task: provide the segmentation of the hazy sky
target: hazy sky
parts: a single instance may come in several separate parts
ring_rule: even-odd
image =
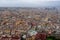
[[[23,7],[32,7],[45,6],[59,6],[60,5],[60,1],[58,0],[0,0],[0,7],[5,7],[3,6],[8,7],[20,7],[18,6]]]

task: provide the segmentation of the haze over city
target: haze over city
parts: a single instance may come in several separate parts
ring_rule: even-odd
[[[60,1],[58,0],[0,0],[0,7],[40,7],[45,6],[43,7],[50,6],[56,6],[54,7],[59,6],[60,6]]]
[[[0,40],[60,40],[60,1],[58,0],[0,0]]]

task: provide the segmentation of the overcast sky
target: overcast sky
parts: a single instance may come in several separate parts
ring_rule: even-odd
[[[46,6],[60,6],[60,1],[58,0],[0,0],[0,7],[33,7]]]

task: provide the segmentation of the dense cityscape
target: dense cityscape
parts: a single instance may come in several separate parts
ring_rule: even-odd
[[[54,36],[56,38],[56,40],[60,38],[60,13],[59,10],[57,8],[53,7],[52,8],[20,8],[19,6],[18,8],[13,8],[13,7],[12,8],[9,8],[7,7],[7,8],[4,8],[2,7],[2,8],[0,8],[0,40],[46,40],[48,36]],[[42,35],[42,36],[41,35]],[[40,36],[41,36],[41,37]],[[54,40],[54,39],[53,39]]]

